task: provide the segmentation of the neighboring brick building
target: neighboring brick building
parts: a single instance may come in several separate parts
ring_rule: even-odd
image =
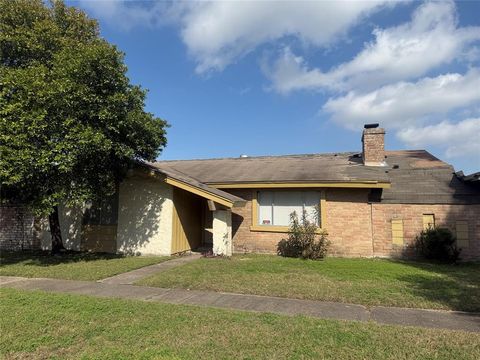
[[[275,253],[278,242],[287,236],[290,212],[307,211],[312,218],[316,208],[320,210],[317,218],[320,227],[327,231],[332,244],[330,254],[337,256],[368,257],[408,256],[412,254],[411,246],[417,234],[428,226],[446,227],[456,233],[458,246],[462,249],[461,257],[466,260],[480,259],[480,190],[478,176],[465,176],[461,173],[455,174],[453,167],[423,150],[384,151],[384,129],[370,125],[365,128],[362,137],[362,152],[234,158],[154,162],[141,164],[119,187],[119,194],[110,199],[107,207],[92,206],[88,209],[63,209],[61,219],[66,245],[72,249],[164,254],[176,253],[199,247],[212,247],[214,252],[228,255],[234,252],[260,252]],[[26,236],[15,224],[0,233],[2,243],[6,237]],[[48,237],[41,233],[43,248],[48,247]]]
[[[34,217],[25,207],[17,206],[2,206],[0,209],[0,250],[13,250],[17,251],[38,249],[40,246],[40,240],[34,225]]]

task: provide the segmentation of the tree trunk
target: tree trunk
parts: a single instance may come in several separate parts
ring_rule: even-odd
[[[52,241],[51,251],[53,255],[54,254],[58,253],[62,250],[65,249],[63,243],[62,239],[59,219],[59,215],[58,206],[55,206],[52,213],[49,216],[49,223]]]

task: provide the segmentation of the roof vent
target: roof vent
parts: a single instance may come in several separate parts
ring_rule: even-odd
[[[245,154],[242,154],[238,157],[243,158],[248,158],[249,156]]]
[[[365,124],[364,126],[364,129],[369,129],[378,128],[379,124],[380,123],[373,123],[369,124]]]

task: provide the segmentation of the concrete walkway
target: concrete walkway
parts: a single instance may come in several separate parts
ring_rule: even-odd
[[[163,262],[156,264],[144,267],[128,272],[120,274],[107,278],[98,281],[107,284],[118,284],[129,285],[134,283],[144,278],[157,273],[168,270],[175,267],[182,265],[200,258],[202,254],[192,253],[193,254],[186,255]]]
[[[480,314],[446,311],[397,308],[376,306],[369,308],[360,305],[292,299],[262,296],[177,289],[169,289],[119,284],[114,282],[94,282],[50,279],[11,277],[0,276],[0,287],[5,287],[26,290],[40,290],[58,293],[76,294],[103,297],[141,300],[177,304],[183,304],[259,312],[266,312],[287,315],[304,315],[318,318],[363,321],[372,321],[384,324],[404,325],[476,332],[480,332]]]

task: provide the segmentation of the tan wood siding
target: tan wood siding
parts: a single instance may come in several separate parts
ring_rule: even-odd
[[[200,198],[183,190],[175,188],[173,194],[173,199],[174,205],[173,212],[172,235],[172,254],[190,250],[199,247],[202,241],[202,205],[203,199]]]

